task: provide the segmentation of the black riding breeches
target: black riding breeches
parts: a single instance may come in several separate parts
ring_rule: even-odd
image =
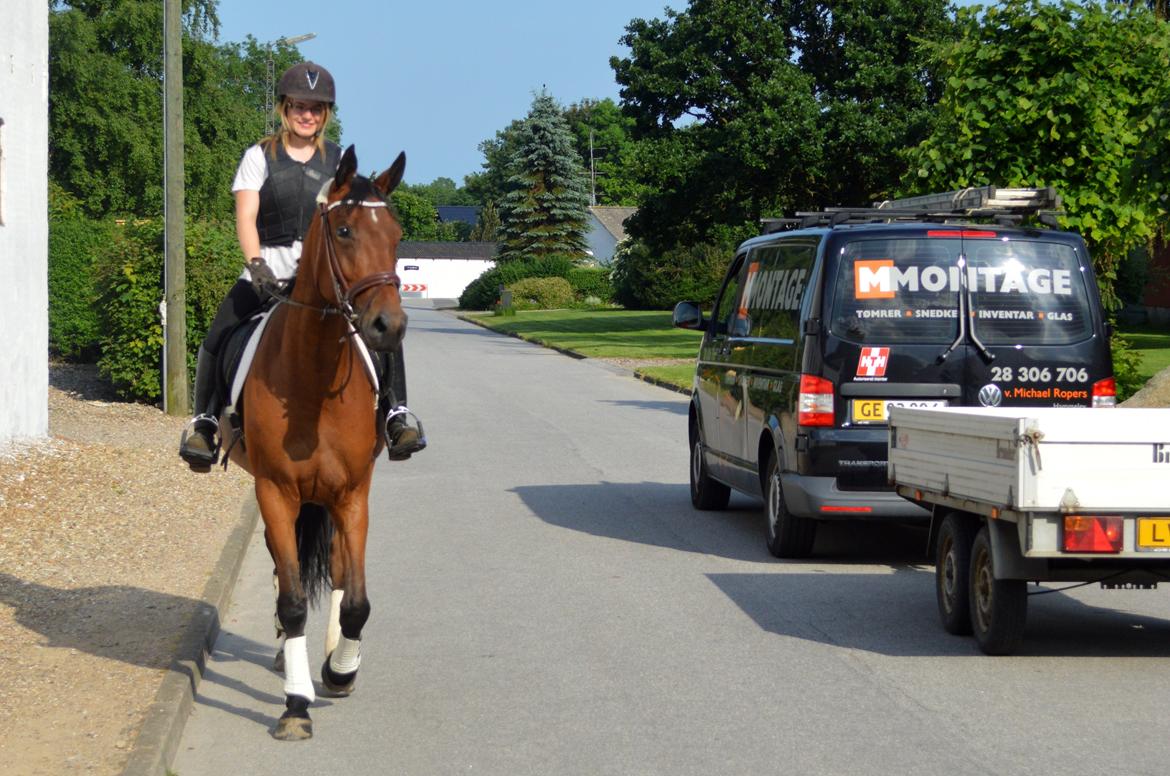
[[[262,302],[250,281],[240,279],[235,283],[220,306],[203,342],[203,348],[215,355],[219,353],[226,335],[239,323],[249,317],[260,309]]]

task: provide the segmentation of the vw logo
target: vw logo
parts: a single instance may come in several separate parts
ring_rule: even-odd
[[[979,390],[978,395],[978,399],[981,405],[987,407],[998,407],[1002,402],[1003,397],[1001,389],[996,384],[992,383],[986,385]]]

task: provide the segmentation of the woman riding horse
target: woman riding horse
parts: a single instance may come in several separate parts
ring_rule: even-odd
[[[233,182],[238,240],[247,265],[220,307],[198,352],[195,385],[195,415],[181,437],[180,454],[194,472],[207,472],[218,461],[221,442],[218,422],[224,398],[218,395],[217,355],[233,328],[261,308],[264,296],[295,276],[319,190],[336,172],[341,148],[324,137],[335,102],[334,79],[324,67],[304,61],[288,69],[280,78],[278,92],[281,129],[245,151]],[[385,434],[390,460],[404,460],[427,445],[420,428],[407,422],[413,415],[406,406],[405,367],[401,343],[392,353],[380,354],[376,360],[381,385],[380,410],[386,419]]]

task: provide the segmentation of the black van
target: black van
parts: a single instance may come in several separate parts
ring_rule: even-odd
[[[802,557],[811,553],[817,520],[840,518],[928,519],[928,513],[895,494],[887,482],[887,414],[890,406],[1114,406],[1115,390],[1106,323],[1086,246],[1078,235],[1057,229],[1020,226],[1018,216],[999,214],[1000,225],[942,216],[936,211],[889,216],[877,209],[825,213],[826,224],[756,237],[739,246],[708,320],[694,302],[680,302],[673,313],[675,326],[705,330],[698,356],[689,421],[691,498],[696,509],[721,509],[727,505],[731,488],[765,498],[768,548],[776,557]]]

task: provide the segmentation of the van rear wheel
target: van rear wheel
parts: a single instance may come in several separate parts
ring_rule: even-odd
[[[729,502],[730,494],[730,488],[726,485],[709,478],[704,452],[704,447],[698,433],[694,431],[691,436],[690,489],[692,503],[695,508],[701,510],[721,510],[726,508]]]
[[[803,558],[811,555],[816,533],[816,521],[792,515],[786,508],[781,481],[779,464],[776,457],[772,456],[769,461],[767,471],[765,508],[767,523],[766,540],[768,548],[772,555],[779,558]]]

